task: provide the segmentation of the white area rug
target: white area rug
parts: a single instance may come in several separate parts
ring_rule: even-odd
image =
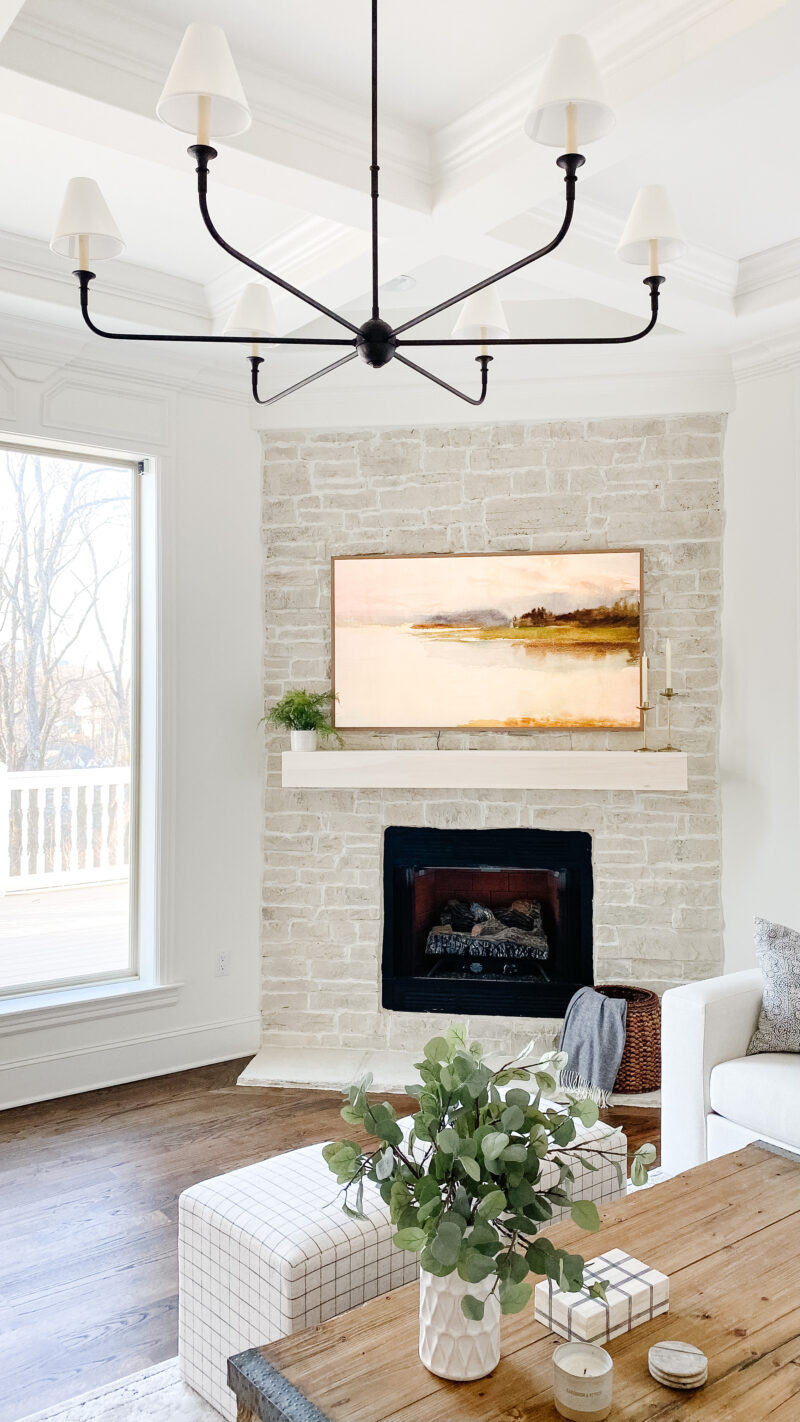
[[[70,1401],[37,1413],[24,1422],[220,1422],[220,1415],[195,1392],[183,1383],[179,1377],[177,1357],[156,1366],[132,1375]]]
[[[220,1415],[196,1393],[180,1380],[177,1361],[175,1357],[161,1364],[29,1417],[24,1422],[220,1422]],[[660,1167],[650,1171],[647,1189],[667,1180],[671,1177]],[[627,1193],[638,1193],[629,1181]]]

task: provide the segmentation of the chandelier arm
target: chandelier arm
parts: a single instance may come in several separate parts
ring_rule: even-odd
[[[211,159],[217,156],[216,151],[209,145],[191,145],[188,151],[197,159],[198,198],[202,218],[207,230],[215,242],[230,256],[324,315],[357,334],[359,328],[348,320],[236,249],[223,238],[212,221],[208,208],[207,197],[208,165]]]
[[[549,254],[559,246],[568,233],[574,213],[577,170],[586,161],[581,154],[567,154],[559,157],[556,163],[565,170],[565,182],[567,191],[564,217],[561,226],[553,239],[546,245],[498,272],[451,297],[394,329],[397,336],[501,280]]]
[[[485,338],[427,338],[398,339],[398,345],[419,347],[532,346],[571,345],[605,345],[633,343],[649,335],[657,323],[659,311],[659,287],[667,279],[662,275],[645,277],[644,284],[650,287],[651,316],[646,325],[634,333],[621,336],[575,337],[546,337],[516,338],[511,337]],[[397,360],[403,358],[397,353]]]
[[[372,319],[379,319],[378,211],[379,207],[378,176],[379,172],[378,151],[378,0],[372,0],[371,96],[371,230],[372,252]]]
[[[488,364],[494,357],[483,354],[475,358],[481,365],[481,392],[479,397],[473,397],[461,391],[441,378],[401,354],[395,353],[395,359],[464,401],[474,406],[481,406],[486,398],[488,381]]]
[[[252,391],[255,401],[262,406],[268,406],[276,403],[291,394],[303,388],[311,383],[355,359],[357,354],[355,351],[327,365],[314,373],[279,392],[269,397],[259,397],[259,369],[264,357],[249,356],[252,369]]]
[[[96,335],[108,340],[237,345],[254,345],[253,336],[197,335],[150,333],[133,333],[109,331],[97,326],[88,309],[89,284],[97,274],[87,270],[78,270],[72,274],[78,277],[80,288],[80,310],[86,326]],[[315,338],[258,336],[256,343],[280,346],[348,346],[352,347],[356,342],[349,338]]]

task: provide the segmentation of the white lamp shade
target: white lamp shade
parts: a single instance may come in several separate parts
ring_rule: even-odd
[[[74,259],[80,259],[80,237],[86,238],[86,256],[93,262],[107,260],[117,256],[124,250],[125,244],[97,183],[92,178],[76,177],[69,180],[50,246],[55,253]]]
[[[245,285],[225,326],[224,334],[235,336],[274,336],[276,332],[276,320],[270,292],[267,286],[261,283],[252,282]]]
[[[238,134],[250,127],[251,117],[247,102],[224,31],[218,25],[196,22],[187,27],[156,108],[158,118],[180,131],[196,134],[198,126],[198,99],[204,97],[210,100],[209,131],[211,136],[224,137]]]
[[[477,292],[466,299],[453,329],[453,335],[466,339],[497,338],[507,337],[510,333],[506,315],[494,284]]]
[[[618,246],[617,253],[622,260],[642,265],[650,263],[650,241],[658,240],[658,262],[667,262],[681,256],[686,250],[686,244],[666,190],[662,185],[649,185],[639,190]]]
[[[592,50],[583,35],[572,34],[559,37],[550,55],[540,82],[535,104],[525,123],[525,131],[530,138],[542,144],[565,148],[568,103],[574,105],[579,147],[603,137],[614,126],[614,115],[607,103],[603,83]]]

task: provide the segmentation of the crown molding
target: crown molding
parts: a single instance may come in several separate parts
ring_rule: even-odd
[[[790,371],[800,367],[800,333],[796,330],[786,334],[769,336],[733,351],[731,357],[733,372],[737,382],[761,378]]]
[[[85,63],[94,64],[105,78],[112,69],[140,82],[140,112],[155,114],[155,103],[175,54],[181,34],[173,27],[151,19],[131,18],[136,10],[118,0],[59,0],[58,9],[36,9],[35,1],[26,5],[3,43],[3,63],[37,78],[47,73],[63,87],[73,87],[63,55],[70,55],[83,62],[82,82],[86,82]],[[369,164],[369,135],[363,107],[295,80],[290,81],[278,71],[252,67],[246,59],[237,63],[255,124],[290,137],[294,145],[300,139],[352,160]],[[431,188],[430,151],[427,134],[416,128],[383,120],[382,125],[382,170],[407,178],[428,192]],[[223,144],[254,153],[253,131]],[[36,50],[49,49],[53,57],[49,66],[37,62]]]
[[[432,144],[438,184],[457,180],[474,164],[484,160],[520,135],[547,57],[544,53],[500,89],[439,131]],[[622,0],[617,5],[600,7],[584,30],[605,73],[611,77],[626,66],[636,64],[690,27],[707,20],[729,4],[729,0],[662,0],[657,8],[648,0]]]
[[[739,262],[739,277],[736,292],[737,298],[751,296],[773,286],[797,281],[800,277],[800,237],[790,241],[745,257]]]

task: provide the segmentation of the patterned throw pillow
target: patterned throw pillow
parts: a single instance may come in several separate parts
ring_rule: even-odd
[[[772,1052],[800,1052],[800,933],[784,926],[756,917],[755,924],[755,943],[757,959],[764,981],[763,1000],[757,1027],[748,1047],[748,1054]]]

